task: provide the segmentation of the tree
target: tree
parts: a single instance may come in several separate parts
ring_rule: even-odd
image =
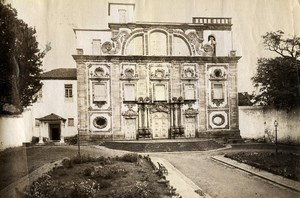
[[[24,21],[17,18],[17,11],[10,6],[0,2],[0,70],[0,114],[10,114],[21,113],[23,109],[35,101],[35,95],[42,86],[42,84],[39,78],[42,71],[41,67],[43,58],[46,52],[41,52],[38,48],[38,43],[35,36],[36,32],[33,28],[29,27]]]
[[[294,36],[290,38],[283,39],[284,32],[280,31],[275,32],[268,32],[261,37],[264,39],[264,44],[267,49],[276,53],[280,56],[279,57],[271,58],[259,58],[257,64],[258,65],[256,74],[252,79],[255,87],[258,87],[260,92],[255,97],[256,103],[262,103],[266,105],[274,106],[278,109],[284,109],[289,110],[299,104],[300,92],[299,74],[300,68],[300,63],[299,59],[300,55],[300,37]]]

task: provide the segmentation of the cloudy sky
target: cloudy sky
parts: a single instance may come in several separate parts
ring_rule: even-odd
[[[242,58],[239,63],[238,70],[238,90],[251,92],[253,89],[250,79],[255,73],[257,58],[275,55],[264,50],[261,37],[265,32],[270,31],[282,30],[288,35],[296,35],[300,36],[300,0],[134,0],[28,0],[6,0],[6,2],[11,4],[18,12],[18,16],[31,26],[35,27],[37,31],[37,38],[40,44],[41,50],[45,49],[46,43],[51,42],[52,51],[49,51],[44,60],[44,70],[46,71],[57,68],[64,67],[77,67],[71,55],[75,53],[76,43],[73,28],[82,28],[107,29],[107,15],[108,3],[136,3],[136,21],[155,22],[184,22],[191,23],[194,16],[213,17],[232,17],[233,47]]]

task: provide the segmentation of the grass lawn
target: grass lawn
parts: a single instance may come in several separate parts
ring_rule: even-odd
[[[246,151],[248,152],[229,153],[225,155],[225,157],[230,158],[239,162],[247,164],[255,167],[275,174],[280,175],[293,180],[300,181],[300,155],[295,154],[291,153],[284,153],[280,152],[276,154],[274,153],[276,152],[256,152]]]

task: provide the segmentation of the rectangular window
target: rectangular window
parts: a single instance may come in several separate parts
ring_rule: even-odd
[[[40,121],[36,119],[35,120],[35,126],[38,127],[40,126]]]
[[[213,86],[212,99],[218,99],[216,100],[220,99],[224,99],[223,90],[223,84],[213,84]]]
[[[72,98],[73,97],[72,84],[65,84],[65,98]]]
[[[185,100],[194,100],[195,98],[195,89],[194,84],[185,84],[184,89]]]
[[[107,99],[107,91],[106,84],[104,83],[96,83],[94,84],[93,85],[93,101],[95,102],[106,101]]]
[[[68,126],[74,126],[74,118],[68,118]]]
[[[166,95],[165,85],[155,85],[154,90],[154,94],[156,102],[157,101],[163,101],[167,100]]]
[[[133,84],[124,84],[124,101],[135,101],[135,85]]]

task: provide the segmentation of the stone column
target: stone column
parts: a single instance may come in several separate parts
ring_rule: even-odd
[[[44,144],[43,137],[41,134],[41,126],[43,122],[39,121],[39,140],[38,144]]]
[[[149,129],[149,107],[147,106],[145,106],[145,128]]]
[[[178,121],[178,107],[176,103],[174,106],[174,127],[175,127],[179,126],[177,125]]]
[[[171,103],[170,108],[170,125],[172,129],[173,126],[173,107]]]
[[[140,104],[138,107],[138,129],[141,129],[142,127],[142,108]]]
[[[61,144],[65,144],[64,139],[64,137],[65,133],[64,135],[65,131],[65,122],[63,121],[61,121],[61,128],[60,141]]]

